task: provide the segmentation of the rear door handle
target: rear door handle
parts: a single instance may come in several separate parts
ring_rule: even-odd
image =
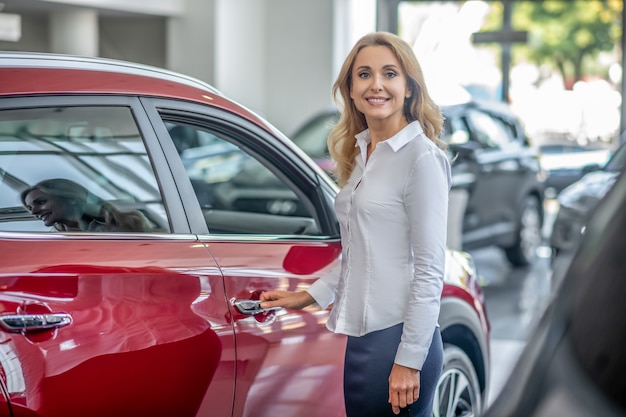
[[[72,316],[66,313],[49,313],[47,314],[26,314],[0,315],[0,326],[10,332],[15,332],[39,330],[45,330],[57,328],[65,326],[72,322]]]

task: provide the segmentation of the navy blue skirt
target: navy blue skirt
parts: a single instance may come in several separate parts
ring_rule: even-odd
[[[389,328],[371,333],[360,337],[348,337],[345,359],[344,372],[344,394],[347,417],[399,417],[393,413],[389,401],[389,386],[388,381],[402,333],[402,323]],[[437,383],[442,371],[443,361],[443,348],[439,326],[435,331],[429,352],[420,374],[420,388],[419,397],[417,401],[401,411],[399,416],[412,417],[430,417]]]

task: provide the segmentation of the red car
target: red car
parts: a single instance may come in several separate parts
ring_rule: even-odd
[[[337,187],[317,165],[271,125],[201,81],[160,69],[103,59],[27,53],[0,53],[0,391],[0,416],[180,416],[267,416],[330,417],[343,415],[342,368],[345,338],[325,330],[328,311],[313,307],[300,311],[259,311],[254,301],[263,290],[305,288],[337,263],[340,252],[339,230],[332,206]],[[484,404],[489,382],[488,323],[475,268],[468,254],[450,251],[440,320],[445,348],[445,365],[435,406],[437,415],[478,415]]]

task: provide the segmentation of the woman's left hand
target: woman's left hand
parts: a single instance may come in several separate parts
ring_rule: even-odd
[[[420,371],[416,369],[406,367],[398,364],[394,364],[389,379],[389,402],[395,415],[399,414],[401,408],[404,408],[415,402],[419,397],[420,385]]]

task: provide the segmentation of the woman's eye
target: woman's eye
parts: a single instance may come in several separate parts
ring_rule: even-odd
[[[362,72],[358,74],[359,78],[361,78],[365,79],[369,78],[369,73],[365,72]]]
[[[397,74],[395,72],[391,71],[390,71],[385,74],[387,78],[394,78]]]

